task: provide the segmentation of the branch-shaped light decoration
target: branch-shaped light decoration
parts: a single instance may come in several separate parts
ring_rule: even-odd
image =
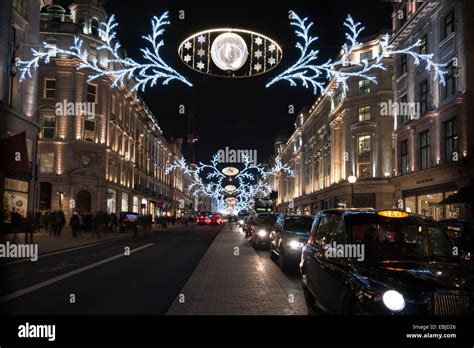
[[[111,77],[113,82],[112,86],[124,85],[126,79],[134,82],[132,91],[140,89],[144,91],[147,86],[154,87],[160,80],[164,86],[173,80],[178,80],[191,87],[192,83],[165,62],[160,55],[160,48],[165,45],[162,37],[165,31],[164,26],[170,24],[168,10],[159,17],[152,17],[152,34],[142,37],[152,46],[140,49],[145,63],[141,63],[124,56],[121,52],[121,46],[116,37],[116,29],[118,25],[113,14],[107,21],[100,24],[99,34],[104,43],[97,47],[97,57],[102,52],[106,52],[108,57],[103,57],[101,63],[95,56],[92,60],[88,59],[89,53],[87,49],[83,47],[83,40],[74,35],[73,44],[69,49],[57,48],[43,41],[43,52],[32,48],[33,59],[26,61],[18,60],[17,65],[21,81],[32,76],[32,71],[37,69],[42,59],[47,65],[56,54],[72,57],[80,61],[77,69],[88,69],[92,71],[87,80],[89,82],[100,77]]]
[[[319,51],[311,49],[311,45],[319,38],[311,36],[309,32],[314,23],[305,18],[301,19],[296,13],[292,11],[290,25],[295,26],[295,34],[303,42],[297,42],[296,46],[300,52],[300,57],[293,65],[267,83],[266,88],[279,81],[286,80],[294,87],[299,83],[306,88],[312,87],[314,95],[320,92],[324,94],[326,81],[336,78],[336,87],[340,86],[344,96],[349,89],[346,81],[352,77],[363,78],[377,84],[377,78],[370,74],[375,70],[387,70],[382,58],[405,54],[412,57],[415,65],[426,63],[425,70],[434,72],[434,81],[439,80],[441,84],[445,86],[445,76],[448,72],[444,69],[447,64],[433,62],[433,54],[423,54],[418,52],[418,48],[422,45],[421,39],[404,49],[394,49],[394,46],[389,44],[390,36],[387,34],[382,37],[380,44],[381,50],[373,60],[364,59],[359,62],[352,59],[354,50],[360,46],[359,37],[364,28],[360,22],[355,22],[349,14],[343,24],[348,30],[345,34],[347,41],[342,47],[340,58],[336,60],[331,59],[321,64],[316,63]],[[349,71],[339,68],[348,66],[357,67],[355,71]]]
[[[236,190],[230,194],[225,188],[225,180],[229,179],[218,167],[220,160],[220,155],[216,153],[211,160],[210,164],[205,164],[201,162],[195,166],[188,165],[184,158],[175,161],[167,166],[166,170],[166,174],[176,170],[180,170],[185,174],[190,176],[191,182],[188,188],[195,197],[209,197],[214,200],[218,211],[226,212],[230,206],[235,214],[243,210],[251,210],[255,199],[260,196],[266,196],[272,191],[268,179],[281,173],[285,173],[290,176],[294,176],[294,173],[288,165],[283,165],[278,160],[275,164],[275,166],[268,170],[261,164],[254,164],[246,154],[242,155],[242,164],[243,168],[232,178],[232,182],[236,184]],[[227,204],[226,200],[229,196],[237,198],[236,204]]]

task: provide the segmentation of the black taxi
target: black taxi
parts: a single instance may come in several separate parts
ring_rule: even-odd
[[[315,218],[307,244],[303,248],[300,266],[303,290],[307,301],[316,305],[328,313],[356,315],[370,314],[381,315],[474,315],[474,267],[454,254],[456,249],[437,222],[422,216],[398,210],[331,209],[320,212]]]

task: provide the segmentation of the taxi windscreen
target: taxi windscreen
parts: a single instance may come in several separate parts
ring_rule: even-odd
[[[423,226],[412,222],[403,222],[397,221],[389,222],[376,221],[372,222],[355,222],[351,224],[352,239],[354,243],[360,243],[365,245],[365,252],[367,257],[372,258],[399,258],[403,259],[433,257],[445,257],[452,258],[452,244],[447,237],[438,226],[434,225]]]

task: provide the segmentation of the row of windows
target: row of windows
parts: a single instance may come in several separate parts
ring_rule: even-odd
[[[445,162],[447,163],[458,160],[458,140],[456,119],[452,119],[444,123],[444,154]],[[419,169],[422,170],[426,169],[432,166],[430,158],[430,133],[428,130],[418,134],[419,148]],[[410,172],[410,165],[408,140],[405,140],[399,143],[400,163],[400,170],[402,175]]]
[[[45,78],[43,88],[43,98],[48,99],[55,99],[57,96],[57,86],[56,79],[52,78]],[[98,104],[98,86],[95,84],[88,83],[86,87],[86,101],[89,103],[93,103]]]

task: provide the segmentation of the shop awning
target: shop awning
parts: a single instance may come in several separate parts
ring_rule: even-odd
[[[474,203],[474,185],[470,183],[470,185],[464,187],[458,190],[458,192],[448,197],[441,202],[441,204],[449,204]]]

